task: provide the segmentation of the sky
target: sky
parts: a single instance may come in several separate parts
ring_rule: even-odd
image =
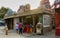
[[[37,8],[40,4],[40,0],[0,0],[0,7],[4,6],[5,7],[11,8],[13,11],[17,11],[20,5],[24,5],[28,3],[31,5],[31,9],[33,9]],[[50,5],[52,5],[54,1],[55,0],[48,0],[50,1]]]

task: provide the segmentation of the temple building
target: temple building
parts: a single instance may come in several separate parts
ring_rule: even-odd
[[[42,0],[40,1],[40,6],[37,8],[32,10],[30,9],[30,4],[22,5],[19,8],[17,12],[17,13],[15,13],[13,15],[10,15],[10,16],[4,16],[5,21],[7,21],[6,23],[7,23],[8,26],[9,26],[9,29],[13,28],[12,29],[15,29],[15,24],[21,21],[21,20],[23,24],[23,28],[26,24],[32,24],[33,27],[33,30],[36,33],[36,26],[39,21],[41,24],[40,26],[42,27],[40,28],[41,30],[40,30],[42,33],[46,33],[52,30],[51,20],[52,20],[51,17],[52,17],[51,7],[50,7],[50,4],[48,0]],[[12,23],[12,25],[8,25]],[[9,22],[8,20],[10,20]],[[10,23],[8,24],[8,23]],[[11,27],[10,27],[11,26]]]

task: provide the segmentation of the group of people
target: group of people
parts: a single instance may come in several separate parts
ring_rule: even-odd
[[[21,33],[22,35],[22,31],[23,23],[21,21],[20,23],[16,23],[15,27],[16,29],[17,34],[18,32],[19,30],[19,35]]]
[[[16,32],[20,34],[24,33],[22,32],[28,33],[32,33],[33,29],[32,31],[32,24],[26,24],[25,27],[24,27],[22,22],[18,23],[16,23],[15,26]],[[9,32],[7,24],[5,24],[5,34],[8,35],[8,30]]]
[[[22,32],[28,33],[32,33],[32,24],[26,24],[25,28],[24,26],[23,28],[23,23],[21,21],[20,23],[16,23],[15,28],[16,28],[16,32],[20,34],[24,33]]]

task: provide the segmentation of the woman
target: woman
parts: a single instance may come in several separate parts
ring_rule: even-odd
[[[25,28],[26,29],[26,33],[30,32],[29,31],[29,25],[27,24]]]
[[[32,24],[30,24],[29,28],[29,32],[32,33]]]

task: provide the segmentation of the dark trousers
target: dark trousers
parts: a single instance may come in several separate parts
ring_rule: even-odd
[[[21,33],[22,35],[22,28],[19,28],[19,35]]]

